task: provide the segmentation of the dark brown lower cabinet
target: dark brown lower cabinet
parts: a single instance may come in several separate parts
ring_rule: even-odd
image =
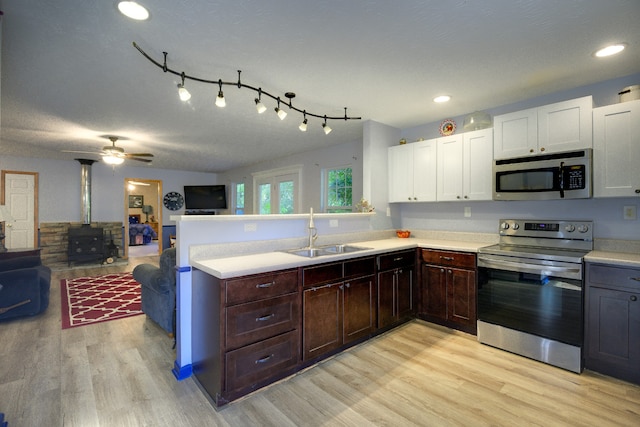
[[[476,334],[477,311],[476,302],[477,289],[476,272],[476,254],[422,249],[421,284],[422,293],[420,314],[421,318],[470,333]]]
[[[300,300],[297,269],[228,279],[219,279],[194,268],[192,275],[193,308],[192,312],[193,372],[198,381],[216,404],[220,406],[267,384],[295,372],[300,362]]]
[[[378,317],[377,324],[378,328],[384,328],[407,320],[415,315],[417,300],[416,282],[414,278],[415,250],[410,250],[382,255],[378,256]]]
[[[640,384],[640,269],[605,265],[590,263],[586,263],[585,330],[585,368],[628,381]]]
[[[303,333],[304,339],[303,360],[311,360],[336,350],[352,342],[369,336],[374,330],[375,314],[373,310],[374,286],[373,276],[369,276],[316,288],[307,289],[303,293],[304,328]]]
[[[303,273],[304,286],[303,291],[303,361],[315,360],[357,341],[369,337],[375,330],[375,269],[374,258],[370,257],[337,263],[304,268]],[[363,274],[369,274],[363,277],[356,277]]]

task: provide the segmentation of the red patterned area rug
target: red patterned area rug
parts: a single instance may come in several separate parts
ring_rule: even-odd
[[[62,279],[61,284],[62,314],[62,329],[75,327],[129,317],[142,314],[141,307],[141,293],[140,284],[134,280],[131,273],[115,273],[96,277],[83,277],[72,279]]]

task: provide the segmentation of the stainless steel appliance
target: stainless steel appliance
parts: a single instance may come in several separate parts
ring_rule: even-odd
[[[575,151],[506,159],[495,160],[493,167],[493,200],[542,200],[592,198],[592,149],[584,149]]]
[[[477,337],[480,342],[575,372],[582,372],[583,320],[583,256],[593,248],[593,221],[540,220],[502,219],[499,226],[500,239],[499,244],[479,249],[478,257],[478,308]]]

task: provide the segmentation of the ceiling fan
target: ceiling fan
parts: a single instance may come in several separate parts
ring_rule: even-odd
[[[104,136],[112,142],[112,146],[104,146],[101,152],[76,151],[68,150],[63,150],[63,152],[89,154],[100,154],[104,162],[108,164],[115,165],[123,163],[125,159],[134,160],[149,163],[153,160],[144,157],[153,157],[153,154],[149,153],[125,153],[124,149],[115,145],[115,144],[119,137],[115,136]]]

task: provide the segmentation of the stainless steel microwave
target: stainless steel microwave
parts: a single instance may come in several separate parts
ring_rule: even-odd
[[[498,160],[494,160],[493,171],[493,200],[547,200],[592,198],[592,149],[583,149],[574,151]]]

